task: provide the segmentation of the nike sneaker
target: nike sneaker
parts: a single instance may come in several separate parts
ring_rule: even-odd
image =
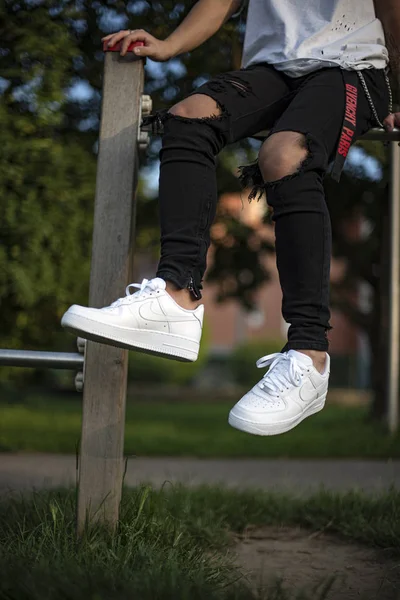
[[[259,368],[270,367],[263,377],[231,410],[229,416],[229,424],[238,429],[252,434],[266,436],[284,433],[292,429],[307,417],[322,410],[325,404],[328,387],[330,368],[330,356],[326,354],[325,370],[322,374],[314,367],[312,359],[308,356],[295,350],[289,350],[288,352],[271,354],[261,358],[256,363]]]
[[[192,362],[197,359],[202,331],[204,304],[193,310],[187,310],[178,305],[166,290],[166,282],[159,277],[150,280],[144,279],[141,284],[132,283],[126,287],[126,296],[115,301],[109,306],[99,309],[74,305],[70,307],[62,317],[61,325],[67,330],[80,337],[105,344],[162,356],[170,359],[187,362]],[[131,293],[132,288],[139,288],[135,293]]]

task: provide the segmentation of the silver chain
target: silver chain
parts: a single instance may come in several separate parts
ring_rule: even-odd
[[[358,76],[360,80],[374,117],[379,127],[384,128],[383,124],[380,120],[372,98],[363,74],[361,71],[356,71]],[[385,71],[384,75],[388,90],[389,94],[389,114],[392,114],[393,110],[393,96],[389,78]]]

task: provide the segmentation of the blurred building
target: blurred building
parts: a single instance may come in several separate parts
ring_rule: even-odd
[[[270,281],[261,287],[257,295],[257,308],[249,313],[236,300],[229,300],[221,304],[215,302],[215,286],[207,283],[204,287],[204,300],[206,307],[208,325],[211,331],[211,351],[216,355],[227,355],[237,345],[253,339],[285,339],[288,326],[281,316],[281,306],[282,296],[274,255],[265,258],[271,277]],[[329,333],[331,355],[334,367],[332,375],[333,385],[359,387],[360,374],[358,354],[363,341],[358,330],[346,317],[336,310],[332,310],[331,324],[333,328]],[[264,239],[274,240],[273,226],[264,224],[265,200],[249,202],[241,200],[247,196],[233,193],[222,195],[219,201],[231,215],[256,229]],[[331,268],[331,281],[340,278],[345,265],[333,258]],[[213,249],[211,246],[209,254],[209,267],[212,263]]]
[[[203,297],[206,308],[206,315],[210,346],[210,361],[220,362],[227,358],[235,347],[252,340],[285,340],[288,326],[283,319],[281,313],[281,301],[282,297],[275,260],[275,256],[270,255],[265,258],[267,268],[272,278],[258,290],[256,301],[256,308],[250,312],[246,310],[235,300],[228,300],[222,303],[216,303],[216,285],[204,283]],[[346,317],[336,310],[332,310],[331,324],[333,328],[329,333],[330,345],[330,352],[332,359],[332,384],[341,387],[359,387],[365,379],[366,366],[362,363],[360,368],[360,351],[363,347],[364,341],[358,330]],[[273,226],[262,223],[266,205],[264,200],[247,202],[245,194],[231,193],[222,195],[219,201],[224,210],[244,223],[254,228],[261,237],[274,242]],[[138,280],[154,273],[156,266],[150,257],[142,255],[136,265]],[[331,269],[331,281],[340,278],[345,267],[340,261],[333,259]],[[213,256],[213,247],[211,246],[208,257],[208,266],[212,266]]]

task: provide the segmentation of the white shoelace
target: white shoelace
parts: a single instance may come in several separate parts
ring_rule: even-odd
[[[269,366],[269,369],[258,384],[260,388],[274,395],[278,395],[287,389],[289,384],[300,387],[303,375],[303,371],[295,356],[284,353],[274,353],[266,356],[259,359],[256,364],[258,368],[264,368]]]
[[[162,288],[160,284],[160,280],[157,278],[150,280],[144,278],[141,284],[137,283],[133,283],[129,284],[126,288],[126,296],[118,299],[111,304],[109,308],[114,308],[120,306],[124,304],[128,304],[135,300],[139,297],[143,297]],[[138,291],[131,293],[131,288],[138,288]]]

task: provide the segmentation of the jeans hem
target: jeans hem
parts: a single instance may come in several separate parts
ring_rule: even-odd
[[[175,284],[179,289],[189,289],[196,299],[199,300],[203,297],[200,290],[201,286],[197,285],[192,276],[189,273],[183,280],[178,277],[175,273],[169,271],[157,270],[156,276]],[[184,281],[184,283],[181,282]]]
[[[178,276],[174,273],[169,271],[158,270],[155,277],[159,277],[165,280],[165,281],[169,281],[173,283],[178,287],[182,289],[186,288],[190,279],[190,275],[188,275],[183,278],[182,278]]]
[[[308,350],[327,351],[329,348],[329,342],[325,341],[326,342],[300,341],[288,341],[285,346],[283,351],[287,351],[291,349],[296,350]]]

